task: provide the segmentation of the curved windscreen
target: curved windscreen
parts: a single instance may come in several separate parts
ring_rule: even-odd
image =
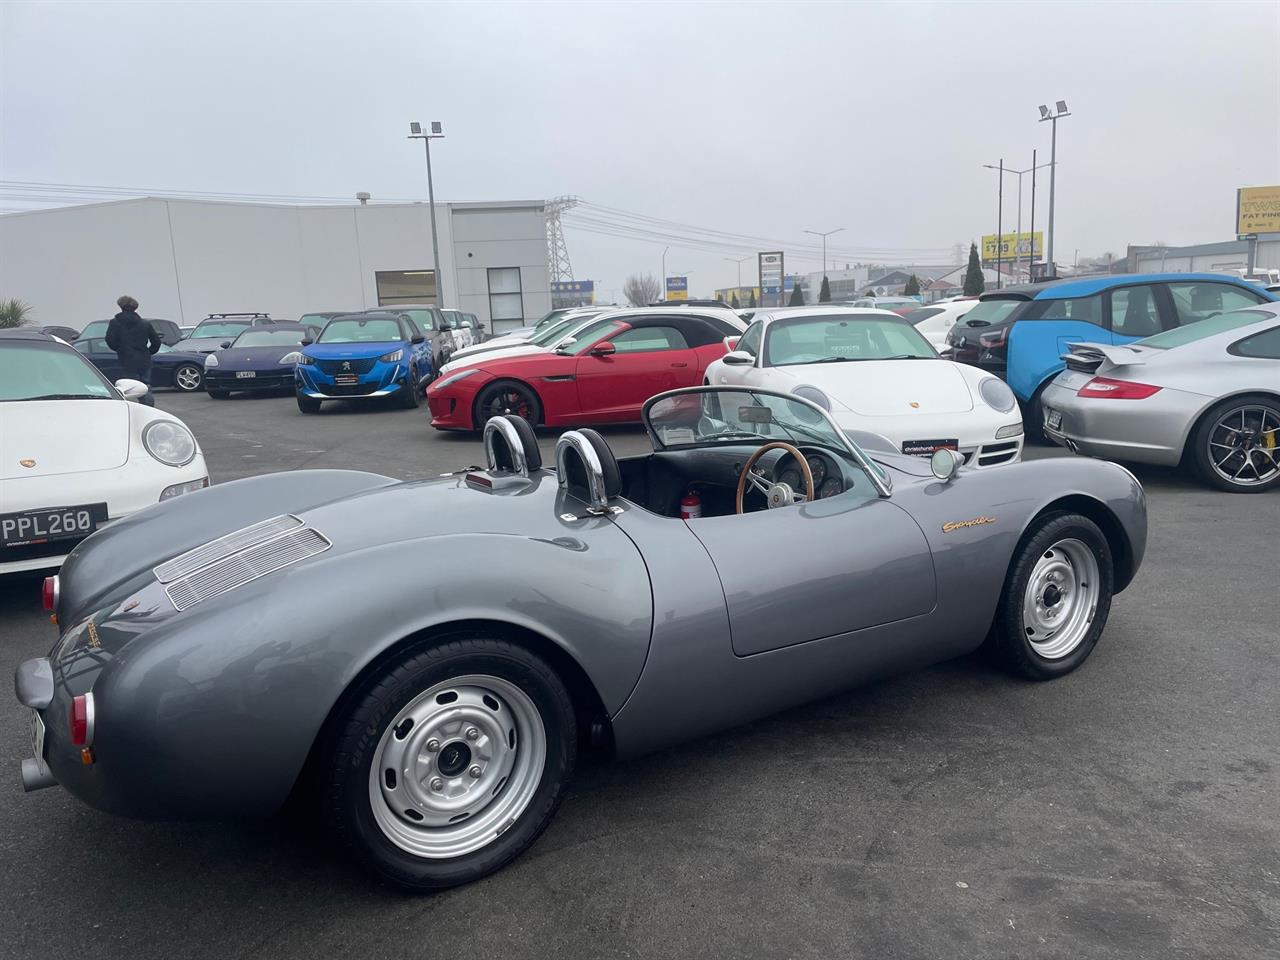
[[[115,399],[116,394],[102,375],[76,351],[68,347],[45,342],[7,341],[0,353],[0,402],[64,399]]]
[[[232,346],[237,348],[271,346],[287,346],[300,344],[305,335],[306,331],[298,329],[277,330],[257,328],[248,330],[235,339]]]
[[[373,319],[351,318],[334,320],[329,323],[320,335],[317,342],[322,343],[396,342],[403,338],[397,321],[389,319]]]
[[[240,322],[218,321],[207,321],[199,324],[191,334],[190,338],[234,338],[252,324],[247,321]]]
[[[776,319],[766,327],[764,350],[765,366],[775,366],[890,359],[935,359],[938,354],[922,335],[906,322],[870,315],[817,314]]]
[[[1266,311],[1254,310],[1244,310],[1235,312],[1222,314],[1179,327],[1136,341],[1137,346],[1165,349],[1181,346],[1227,331],[1257,323],[1261,320],[1272,319],[1274,315]]]

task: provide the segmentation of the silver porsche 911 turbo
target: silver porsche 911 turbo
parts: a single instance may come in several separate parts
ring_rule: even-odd
[[[516,416],[495,417],[484,428],[487,467],[408,483],[352,470],[285,472],[239,480],[165,502],[104,528],[78,545],[44,592],[60,633],[50,654],[19,665],[15,691],[31,712],[33,752],[21,768],[27,790],[59,785],[96,808],[138,818],[202,818],[271,813],[291,799],[319,807],[333,834],[376,876],[411,890],[434,890],[473,880],[506,865],[536,840],[554,814],[580,751],[624,757],[706,735],[892,672],[956,657],[984,645],[1011,670],[1036,681],[1058,678],[1081,666],[1099,641],[1115,594],[1129,586],[1146,545],[1146,500],[1139,482],[1120,466],[1086,458],[1044,460],[973,472],[949,449],[928,460],[857,445],[817,404],[785,394],[732,386],[675,390],[650,399],[642,411],[654,452],[618,460],[595,430],[569,430],[557,442],[555,470],[543,467],[533,428]]]
[[[1078,453],[1124,461],[1187,466],[1211,486],[1234,492],[1262,492],[1280,485],[1280,304],[1266,303],[1213,317],[1121,346],[1086,343],[1069,344],[1065,370],[1045,389],[1042,399],[1045,435]]]

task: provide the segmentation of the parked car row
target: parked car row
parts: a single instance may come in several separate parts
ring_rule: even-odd
[[[1235,277],[1216,274],[1168,273],[1072,279],[989,292],[972,305],[946,336],[950,357],[1003,377],[1020,402],[1027,430],[1082,453],[1133,462],[1185,466],[1213,487],[1240,492],[1259,492],[1280,485],[1280,343],[1274,293]]]

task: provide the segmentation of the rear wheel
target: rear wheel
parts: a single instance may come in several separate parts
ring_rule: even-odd
[[[1078,514],[1054,514],[1041,519],[1021,539],[1008,573],[990,638],[991,649],[1007,668],[1030,679],[1045,680],[1063,676],[1080,666],[1092,652],[1105,626],[1113,593],[1114,567],[1110,548],[1104,534],[1090,519]]]
[[[502,640],[474,637],[450,641],[409,655],[376,675],[353,701],[343,721],[328,766],[325,809],[329,821],[356,859],[382,879],[414,891],[437,890],[475,880],[503,867],[530,846],[548,824],[558,805],[576,757],[576,726],[568,691],[549,665],[531,652]]]
[[[190,392],[198,391],[204,385],[203,369],[193,364],[182,364],[174,370],[173,384],[179,391]]]
[[[297,395],[297,404],[300,411],[305,414],[314,414],[320,412],[322,401],[318,399],[309,397],[302,395]]]
[[[524,384],[514,381],[500,381],[483,388],[476,401],[474,424],[476,429],[482,429],[491,417],[507,414],[515,414],[535,425],[541,421],[541,407],[537,396],[531,388]]]
[[[1212,408],[1193,432],[1192,441],[1193,462],[1201,479],[1220,490],[1244,493],[1262,492],[1280,485],[1280,403],[1266,396],[1244,396],[1225,401]]]

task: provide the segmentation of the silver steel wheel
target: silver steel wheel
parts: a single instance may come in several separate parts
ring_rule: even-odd
[[[187,365],[179,367],[175,374],[175,381],[178,387],[182,390],[190,392],[199,389],[202,383],[202,373],[194,366]]]
[[[1101,585],[1098,561],[1091,548],[1081,540],[1072,538],[1059,541],[1042,553],[1033,569],[1024,595],[1023,612],[1024,631],[1035,653],[1046,659],[1056,660],[1067,656],[1076,649],[1088,633],[1098,606]]]
[[[1207,459],[1214,472],[1225,481],[1235,486],[1248,487],[1266,484],[1274,480],[1280,471],[1280,417],[1270,408],[1259,405],[1245,405],[1228,411],[1219,418],[1207,435]]]
[[[524,812],[540,784],[546,760],[546,735],[542,719],[531,697],[511,682],[494,676],[468,675],[437,684],[413,699],[390,721],[379,742],[370,772],[369,797],[376,823],[389,840],[410,854],[430,860],[467,855],[490,844]]]

